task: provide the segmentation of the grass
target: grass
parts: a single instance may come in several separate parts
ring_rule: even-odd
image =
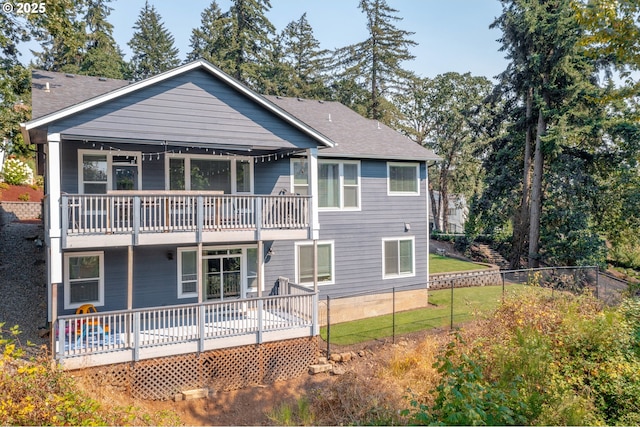
[[[422,309],[400,312],[395,314],[395,334],[400,335],[423,330],[449,326],[451,322],[451,289],[429,292],[430,307]],[[502,300],[502,286],[485,286],[453,289],[453,315],[454,325],[470,320],[476,314],[489,312],[496,309]],[[348,345],[393,336],[393,314],[331,325],[331,344],[342,345]],[[516,291],[522,288],[518,285],[509,285],[508,292]],[[327,328],[323,327],[320,332],[323,339],[327,340]]]
[[[429,273],[439,273],[461,271],[475,270],[487,268],[486,266],[464,261],[431,253],[429,256]]]

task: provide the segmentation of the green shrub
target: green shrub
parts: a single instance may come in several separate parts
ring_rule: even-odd
[[[33,171],[27,164],[15,158],[10,158],[5,161],[2,174],[5,182],[12,185],[19,185],[30,184],[33,180]]]
[[[27,193],[23,193],[18,196],[18,199],[21,201],[29,201],[30,199],[30,195]]]

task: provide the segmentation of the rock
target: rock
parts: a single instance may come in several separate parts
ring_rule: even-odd
[[[343,362],[347,362],[351,360],[352,358],[352,354],[349,352],[345,353],[340,354],[341,361]]]
[[[366,351],[362,350],[361,349],[358,353],[358,356],[361,357],[365,357],[366,355]]]
[[[196,389],[184,391],[182,393],[184,401],[185,400],[190,400],[204,398],[208,397],[208,389],[206,388],[199,388],[201,389]]]
[[[324,364],[328,363],[328,361],[326,357],[322,356],[323,357],[318,357],[317,359],[317,363],[320,364]]]
[[[336,362],[341,362],[342,360],[341,355],[336,353],[332,354],[331,353],[330,359],[331,361]]]
[[[333,367],[334,366],[328,363],[324,363],[326,364],[320,364],[310,365],[309,368],[309,373],[313,375],[325,372],[331,371]]]
[[[346,373],[346,369],[342,366],[335,365],[332,370],[331,373],[334,375],[343,375]]]

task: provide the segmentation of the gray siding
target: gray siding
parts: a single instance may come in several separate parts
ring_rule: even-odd
[[[320,285],[321,298],[327,295],[335,296],[413,285],[426,285],[427,271],[428,218],[426,200],[426,170],[423,162],[420,168],[421,187],[419,196],[387,196],[387,161],[361,161],[361,211],[320,212],[320,240],[334,240],[335,285]],[[382,238],[402,238],[411,236],[415,239],[415,259],[416,273],[414,277],[383,279],[382,260]],[[265,275],[269,277],[281,275],[295,280],[295,242],[281,241],[274,243],[275,256],[265,267]],[[409,223],[411,229],[405,232],[404,223]]]
[[[139,90],[59,121],[50,127],[49,132],[88,138],[121,138],[125,140],[143,140],[206,144],[225,144],[261,147],[305,148],[314,147],[318,144],[309,137],[255,103],[201,70],[195,70]]]

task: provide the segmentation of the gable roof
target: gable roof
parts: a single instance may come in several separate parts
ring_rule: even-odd
[[[135,92],[197,69],[207,72],[225,84],[312,138],[324,146],[333,148],[334,142],[289,113],[283,110],[205,60],[197,60],[141,81],[121,86],[113,90],[91,97],[91,91],[85,93],[88,97],[81,101],[70,104],[58,110],[50,111],[21,125],[25,138],[29,143],[29,131],[47,126],[55,122]],[[70,91],[79,95],[83,92],[81,88]],[[45,108],[39,111],[45,111],[51,109]],[[79,78],[79,83],[85,80]]]
[[[323,150],[318,154],[324,157],[371,158],[394,160],[419,160],[424,161],[441,159],[433,151],[425,148],[393,129],[375,120],[367,119],[339,102],[311,100],[273,96],[265,96],[270,101],[297,117],[318,131],[327,136],[337,144],[332,148]]]

